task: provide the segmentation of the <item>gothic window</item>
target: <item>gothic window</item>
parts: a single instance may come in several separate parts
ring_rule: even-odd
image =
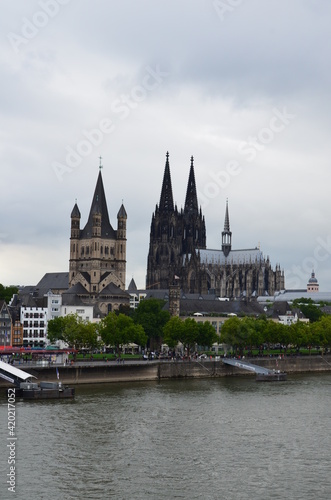
[[[100,250],[100,254],[103,255],[103,247],[101,244]]]
[[[105,248],[105,255],[108,255],[109,253],[109,248],[107,245]]]

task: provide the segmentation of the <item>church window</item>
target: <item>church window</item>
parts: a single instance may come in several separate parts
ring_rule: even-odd
[[[109,253],[109,248],[107,245],[105,248],[105,254],[108,255]]]
[[[81,254],[83,257],[84,253],[84,247],[82,247],[81,250]]]
[[[103,247],[101,244],[100,250],[101,256],[103,253]]]
[[[89,255],[89,248],[87,245],[86,250],[86,255]]]

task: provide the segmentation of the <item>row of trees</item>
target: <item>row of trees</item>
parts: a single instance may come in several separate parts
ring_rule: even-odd
[[[221,336],[221,341],[226,344],[231,345],[237,351],[241,352],[245,348],[249,348],[258,347],[264,344],[279,344],[285,347],[285,351],[290,345],[297,348],[306,347],[309,349],[318,346],[325,348],[331,346],[331,316],[322,316],[319,320],[312,323],[299,322],[289,325],[285,325],[265,319],[256,319],[247,317],[242,319],[235,317],[228,319],[222,327]]]

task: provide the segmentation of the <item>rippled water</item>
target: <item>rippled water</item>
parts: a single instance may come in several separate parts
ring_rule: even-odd
[[[15,495],[7,491],[6,476],[8,470],[6,450],[7,402],[3,396],[0,401],[0,417],[2,436],[0,498],[32,500],[47,499],[191,499],[262,500],[275,499],[322,500],[331,498],[331,441],[330,437],[331,393],[331,375],[306,376],[291,376],[286,383],[256,383],[253,378],[224,378],[208,380],[185,380],[77,387],[75,401],[16,402],[17,426],[17,478]]]

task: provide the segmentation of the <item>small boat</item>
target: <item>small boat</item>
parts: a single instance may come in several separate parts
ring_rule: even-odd
[[[61,381],[59,381],[59,372],[57,367],[56,371],[58,382],[43,382],[37,383],[32,381],[35,376],[15,367],[1,361],[0,362],[0,377],[16,386],[15,389],[8,389],[8,391],[15,391],[15,397],[32,400],[41,399],[53,399],[74,398],[75,392],[74,388],[63,386]]]
[[[287,379],[287,374],[288,373],[277,370],[278,371],[274,371],[267,373],[256,373],[256,381],[270,381],[268,382],[277,381],[286,381]]]
[[[35,383],[31,382],[22,382],[19,388],[15,389],[15,394],[17,398],[32,400],[39,399],[55,399],[74,398],[75,393],[75,389],[69,387],[63,386],[61,382],[40,382],[40,384]]]

